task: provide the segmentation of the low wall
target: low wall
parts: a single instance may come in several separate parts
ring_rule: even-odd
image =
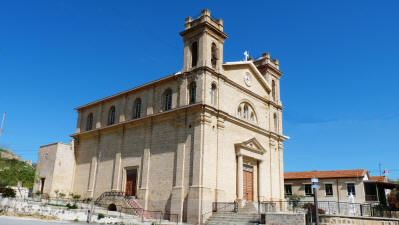
[[[266,225],[304,225],[306,224],[305,215],[306,214],[300,213],[266,213]]]
[[[354,224],[363,225],[399,225],[399,219],[386,218],[370,217],[347,216],[330,215],[320,215],[320,225],[331,225],[329,224],[340,225]]]

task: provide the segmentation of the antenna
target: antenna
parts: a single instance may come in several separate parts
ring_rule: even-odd
[[[0,129],[0,136],[1,136],[3,129],[4,123],[6,112],[4,112],[3,115],[1,124]]]

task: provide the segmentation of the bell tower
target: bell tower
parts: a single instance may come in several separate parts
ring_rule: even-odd
[[[184,45],[184,60],[182,72],[187,72],[200,67],[206,66],[213,69],[218,72],[222,69],[223,59],[223,47],[224,41],[228,36],[223,31],[223,19],[218,19],[214,20],[210,14],[210,10],[206,9],[201,11],[201,16],[194,20],[193,18],[187,17],[185,21],[185,30],[179,34],[183,37]]]

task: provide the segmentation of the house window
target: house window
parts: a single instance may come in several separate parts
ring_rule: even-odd
[[[109,111],[108,118],[108,125],[111,125],[115,123],[115,106],[112,106]]]
[[[171,109],[172,105],[172,91],[173,90],[169,89],[165,91],[164,98],[164,111],[167,111]]]
[[[240,118],[241,116],[241,107],[239,107],[237,111],[237,114]]]
[[[312,186],[311,184],[305,184],[305,195],[308,196],[312,196],[313,193]]]
[[[275,82],[276,81],[272,80],[272,97],[275,102],[276,98],[276,86],[275,88],[276,84],[275,86]]]
[[[216,104],[216,85],[214,82],[211,87],[210,98],[211,96],[211,104],[214,105]]]
[[[90,113],[87,118],[86,129],[88,131],[92,129],[93,125],[93,115],[94,114]]]
[[[333,196],[333,185],[331,184],[325,184],[325,188],[326,196]]]
[[[348,183],[347,186],[348,196],[352,194],[353,195],[355,196],[356,194],[355,188],[355,184],[353,183]]]
[[[287,196],[291,196],[292,194],[292,185],[288,184],[286,184],[285,187],[285,195]]]
[[[215,43],[212,43],[211,52],[211,63],[213,68],[216,68],[218,56],[218,51],[217,47]]]
[[[190,83],[189,88],[189,104],[194,104],[196,101],[196,84],[197,83],[194,82]]]
[[[139,98],[135,100],[134,109],[134,118],[140,118],[141,114],[141,108],[142,102],[140,98]]]
[[[199,43],[196,42],[192,43],[191,47],[192,61],[192,67],[193,67],[197,66],[198,56],[198,44]]]

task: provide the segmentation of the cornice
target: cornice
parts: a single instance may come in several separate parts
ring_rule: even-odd
[[[289,137],[278,134],[267,130],[260,127],[256,125],[232,116],[226,112],[217,109],[209,105],[201,103],[195,103],[197,104],[186,105],[181,107],[175,108],[165,112],[161,112],[145,116],[140,118],[129,120],[115,124],[95,129],[89,131],[85,131],[78,133],[71,134],[70,136],[78,140],[80,136],[93,135],[100,135],[102,132],[114,129],[119,129],[125,126],[130,124],[139,122],[152,121],[157,118],[175,114],[184,113],[190,110],[195,110],[207,112],[216,115],[220,119],[226,120],[237,124],[243,127],[270,137],[278,141],[283,141],[288,139]],[[211,121],[208,116],[204,115],[200,115],[197,122],[210,123]]]

